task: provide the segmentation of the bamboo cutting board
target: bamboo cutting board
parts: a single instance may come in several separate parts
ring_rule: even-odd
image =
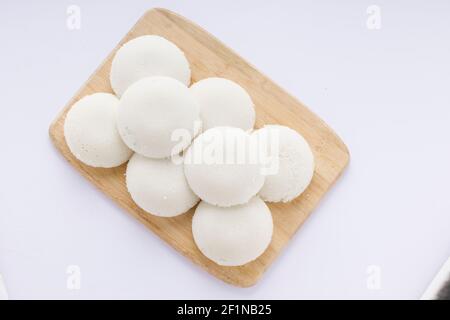
[[[52,141],[65,158],[83,175],[132,215],[144,224],[175,249],[213,275],[226,282],[237,286],[246,287],[254,285],[288,242],[330,187],[337,179],[349,161],[349,154],[345,145],[333,131],[320,119],[302,104],[287,93],[207,32],[186,19],[165,9],[154,9],[147,12],[143,16],[69,102],[51,125],[49,130]],[[290,203],[269,204],[274,220],[274,230],[272,242],[264,254],[254,261],[239,267],[223,267],[214,263],[201,254],[194,243],[191,231],[192,209],[186,214],[172,218],[161,218],[147,214],[135,205],[126,189],[124,176],[126,165],[111,169],[92,168],[79,162],[70,152],[64,138],[63,127],[66,114],[73,104],[84,96],[98,92],[112,92],[109,80],[109,73],[112,59],[119,46],[136,37],[148,34],[160,35],[173,42],[184,51],[192,69],[192,83],[204,78],[215,76],[227,78],[238,83],[248,91],[254,101],[257,115],[256,126],[258,128],[266,124],[279,124],[289,126],[302,134],[312,147],[316,162],[316,167],[312,183],[302,195]]]

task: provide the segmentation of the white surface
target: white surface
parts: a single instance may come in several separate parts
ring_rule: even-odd
[[[132,156],[132,151],[125,145],[120,136],[117,127],[117,114],[119,102],[116,96],[108,93],[95,93],[89,96],[85,96],[76,102],[67,114],[64,123],[64,136],[69,148],[74,156],[85,164],[95,167],[111,168],[119,166],[127,161]]]
[[[209,77],[201,80],[193,84],[189,89],[194,95],[199,103],[203,129],[205,131],[213,127],[222,126],[228,126],[237,127],[247,131],[253,129],[255,122],[255,113],[254,104],[248,93],[238,84],[228,79],[216,77]]]
[[[226,208],[215,206],[203,201],[197,206],[192,221],[192,231],[194,240],[197,246],[204,255],[216,263],[223,266],[239,266],[251,262],[264,253],[271,241],[273,232],[273,222],[270,210],[266,204],[259,197],[255,196],[248,203]]]
[[[6,280],[10,298],[383,298],[419,298],[450,253],[450,198],[448,193],[450,153],[448,138],[450,134],[450,61],[450,1],[375,1],[381,7],[382,27],[379,31],[366,28],[367,9],[374,1],[213,1],[75,1],[2,1],[0,5],[0,37],[2,41],[0,84],[2,91],[2,114],[0,130],[2,181],[0,188],[0,271]],[[222,283],[188,261],[115,205],[75,171],[52,146],[47,133],[50,122],[146,9],[155,6],[163,6],[183,14],[208,30],[316,112],[343,138],[351,152],[351,165],[258,284],[252,288],[240,289]],[[82,9],[81,29],[71,31],[66,28],[66,9],[75,2]],[[67,289],[68,277],[81,275],[80,290]],[[381,281],[372,281],[379,271]]]
[[[138,154],[134,154],[127,165],[126,176],[127,189],[136,204],[146,211],[154,215],[165,217],[173,217],[184,213],[193,207],[199,200],[189,187],[184,174],[184,167],[182,163],[176,164],[170,159],[155,159],[147,158]]]
[[[119,96],[132,84],[138,80],[150,76],[162,76],[173,77],[188,86],[190,85],[191,75],[190,66],[183,52],[174,44],[163,37],[152,35],[146,35],[131,40],[124,44],[116,53],[112,62],[110,76],[111,85],[115,93]]]
[[[255,131],[252,135],[261,144],[266,148],[266,152],[269,157],[266,166],[270,168],[275,168],[266,177],[263,187],[259,192],[259,196],[265,201],[274,202],[288,202],[294,199],[304,192],[311,182],[314,173],[315,165],[315,160],[311,149],[308,143],[302,135],[296,131],[288,127],[279,125],[267,125],[262,128]]]
[[[265,180],[262,163],[258,161],[258,151],[251,135],[242,129],[233,127],[214,127],[204,132],[198,136],[187,150],[184,160],[184,170],[187,181],[192,190],[201,199],[213,205],[227,207],[246,203],[260,191],[263,186]]]
[[[0,300],[8,300],[8,295],[4,281],[2,276],[0,273]]]
[[[124,142],[134,151],[145,156],[153,158],[165,158],[179,153],[189,146],[194,135],[196,122],[199,122],[199,104],[187,87],[178,80],[169,77],[155,76],[143,78],[132,84],[124,93],[120,99],[117,118],[117,127]],[[181,138],[174,140],[174,133],[180,132]]]

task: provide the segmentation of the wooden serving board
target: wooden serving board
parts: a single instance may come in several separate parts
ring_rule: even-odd
[[[237,286],[246,287],[254,285],[309,215],[313,209],[342,172],[349,160],[349,154],[345,145],[327,125],[311,111],[203,29],[184,18],[165,9],[154,9],[146,12],[143,16],[68,103],[50,126],[50,137],[59,151],[79,172],[126,210],[179,252],[221,280]],[[173,42],[184,51],[192,69],[192,83],[204,78],[215,76],[227,78],[240,84],[251,95],[256,107],[256,127],[260,128],[266,124],[279,124],[289,126],[302,134],[312,147],[316,162],[315,173],[311,184],[301,196],[289,203],[269,204],[274,219],[274,230],[272,242],[264,254],[254,261],[239,267],[221,267],[203,256],[194,243],[191,228],[193,209],[187,213],[173,218],[161,218],[147,214],[135,205],[126,189],[124,174],[127,165],[112,169],[92,168],[81,163],[71,154],[65,141],[63,130],[64,121],[68,111],[74,103],[84,96],[98,92],[112,92],[109,80],[109,73],[112,59],[117,49],[126,42],[136,37],[148,34],[160,35]]]

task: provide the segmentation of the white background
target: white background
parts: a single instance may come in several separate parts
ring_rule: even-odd
[[[11,298],[59,298],[63,299],[96,298],[353,298],[364,299],[391,298],[414,299],[420,296],[450,252],[450,61],[450,1],[192,1],[87,1],[2,1],[0,5],[0,86],[1,90],[0,139],[0,273],[4,276]],[[347,144],[351,153],[351,162],[346,172],[257,285],[247,289],[236,288],[220,282],[180,255],[119,208],[68,165],[52,146],[47,132],[50,122],[123,36],[147,9],[160,6],[178,12],[206,29],[307,105],[333,128]],[[72,3],[81,7],[81,30],[71,30],[66,27],[66,9]],[[381,30],[369,30],[366,25],[368,5],[377,4],[381,10]],[[81,267],[81,290],[68,290],[66,269],[70,264]],[[377,290],[367,284],[372,264],[381,272],[381,287]]]

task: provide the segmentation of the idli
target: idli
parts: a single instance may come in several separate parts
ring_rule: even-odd
[[[256,157],[256,150],[252,148],[250,135],[241,129],[230,127],[216,127],[208,130],[198,136],[194,141],[187,151],[184,161],[184,169],[187,180],[193,191],[203,200],[211,204],[226,207],[246,203],[260,190],[264,182],[264,175],[261,174],[261,166]]]
[[[192,85],[190,89],[199,103],[200,107],[200,112],[204,130],[219,126],[226,126],[237,127],[245,130],[249,130],[253,128],[255,121],[255,113],[254,104],[248,93],[238,84],[228,79],[214,77],[204,79]]]
[[[133,39],[126,43],[116,52],[111,65],[110,78],[111,85],[115,93],[120,97],[130,85],[142,78],[150,76],[166,76],[174,78],[178,80],[187,86],[190,84],[191,73],[189,63],[184,54],[176,45],[162,37],[154,35],[147,35]]]
[[[106,93],[96,93],[84,97],[74,104],[69,111],[66,116],[64,124],[64,135],[68,146],[73,155],[82,162],[90,166],[108,168],[119,166],[128,160],[133,153],[125,144],[122,140],[117,129],[116,122],[116,117],[118,109],[119,101],[114,95]]]
[[[191,190],[188,185],[185,178],[182,164],[175,164],[169,159],[151,159],[135,153],[128,163],[126,174],[126,182],[127,188],[132,198],[137,205],[145,211],[153,215],[164,217],[171,217],[179,215],[187,211],[197,203],[199,199]]]
[[[195,243],[201,252],[208,258],[218,264],[224,266],[239,266],[251,262],[257,258],[264,252],[271,242],[273,231],[273,223],[271,213],[266,204],[258,197],[254,197],[246,204],[226,208],[214,206],[202,201],[196,209],[192,222],[192,230]]]
[[[314,157],[311,149],[309,145],[302,135],[290,128],[279,125],[268,125],[252,133],[261,147],[263,145],[272,163],[265,164],[270,167],[276,168],[275,172],[266,175],[265,183],[258,195],[265,201],[272,202],[287,202],[292,200],[301,194],[308,186],[312,179],[314,171]]]
[[[118,127],[120,135],[129,148],[138,153],[151,158],[164,158],[179,153],[184,149],[189,146],[194,135],[196,123],[199,119],[199,108],[198,104],[187,87],[177,80],[166,77],[148,77],[137,81],[126,90],[120,100],[118,115]],[[175,140],[172,135],[178,131],[184,133],[182,141]]]

